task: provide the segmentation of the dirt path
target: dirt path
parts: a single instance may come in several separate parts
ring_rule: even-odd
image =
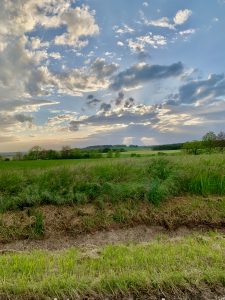
[[[181,227],[174,231],[167,231],[164,227],[160,226],[149,226],[141,225],[135,227],[129,228],[112,230],[108,231],[102,231],[96,232],[92,234],[83,234],[77,237],[66,236],[61,234],[50,236],[40,240],[34,240],[30,239],[22,240],[17,240],[12,242],[6,243],[0,243],[0,252],[3,253],[12,251],[30,251],[35,249],[50,250],[48,251],[61,250],[66,249],[72,247],[77,247],[85,249],[95,249],[99,247],[111,244],[146,243],[158,237],[171,238],[173,239],[192,234],[203,234],[209,230],[206,228],[200,228],[198,227],[190,229],[186,227]],[[225,229],[220,229],[219,232],[225,236]]]

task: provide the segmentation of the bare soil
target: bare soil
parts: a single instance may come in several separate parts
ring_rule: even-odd
[[[105,230],[92,233],[77,235],[79,236],[63,235],[60,233],[37,240],[38,239],[31,239],[17,240],[5,243],[0,243],[0,254],[11,252],[24,251],[31,251],[35,249],[52,251],[63,250],[68,248],[75,247],[86,249],[86,251],[91,250],[90,255],[95,255],[95,249],[104,246],[112,244],[127,244],[132,243],[134,244],[147,243],[156,238],[171,239],[177,239],[184,236],[192,234],[203,234],[208,231],[208,227],[198,227],[190,229],[190,228],[183,226],[175,230],[170,231],[164,227],[160,226],[153,226],[139,225],[134,227],[128,228],[113,229],[108,231]],[[218,229],[219,232],[225,236],[225,229]]]

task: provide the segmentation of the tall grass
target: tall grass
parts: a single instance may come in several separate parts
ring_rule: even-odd
[[[10,209],[15,209],[43,204],[74,204],[78,203],[83,204],[91,202],[101,202],[108,201],[114,203],[128,199],[138,201],[149,201],[157,205],[169,197],[187,194],[204,195],[225,195],[225,157],[222,155],[215,155],[193,156],[182,156],[150,158],[132,158],[128,159],[124,158],[118,159],[80,162],[79,164],[63,165],[56,167],[50,162],[49,166],[38,168],[31,165],[29,169],[26,161],[24,168],[22,163],[19,168],[0,168],[0,210],[3,211]]]

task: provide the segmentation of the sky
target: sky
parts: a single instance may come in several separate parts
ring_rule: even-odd
[[[79,0],[0,0],[0,151],[25,151],[36,145],[46,148],[59,149],[63,146],[82,147],[93,145],[118,144],[154,145],[189,141],[199,139],[209,130],[217,132],[225,129],[225,0]]]

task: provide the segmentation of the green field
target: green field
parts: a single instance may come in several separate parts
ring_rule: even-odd
[[[0,251],[0,299],[29,299],[33,297],[39,299],[50,297],[81,299],[91,295],[93,299],[105,299],[106,296],[113,299],[125,299],[131,294],[141,297],[167,295],[169,299],[214,299],[212,295],[221,296],[225,293],[224,233],[225,219],[225,156],[221,154],[202,155],[196,156],[182,154],[178,155],[171,153],[166,155],[111,158],[81,160],[29,161],[0,161]],[[17,252],[17,249],[23,249],[21,242],[32,245],[32,241],[39,241],[40,245],[65,238],[77,240],[82,235],[114,230],[121,228],[134,228],[139,225],[152,226],[159,226],[170,233],[184,226],[190,230],[190,235],[173,238],[166,235],[145,244],[120,244],[104,246],[94,250],[98,253],[96,257],[89,253],[87,248],[74,248],[53,252],[41,250],[37,252],[30,246],[28,252]],[[208,298],[201,298],[205,290],[208,294]],[[7,252],[12,247],[12,252]]]
[[[200,195],[225,195],[225,157],[221,154],[216,155],[186,156],[187,155],[160,157],[144,158],[120,158],[91,160],[43,161],[37,161],[1,162],[0,173],[0,211],[44,204],[84,204],[96,202],[105,202],[116,203],[120,201],[132,200],[139,201],[148,201],[158,206],[162,201],[175,196],[181,196],[189,194]]]
[[[135,149],[131,150],[124,152],[121,153],[121,157],[130,157],[132,155],[136,154],[138,156],[145,157],[149,157],[157,155],[173,155],[182,154],[182,150],[165,150],[159,151],[148,149],[140,149],[136,150]]]
[[[98,254],[94,257],[89,254],[73,249],[55,253],[39,251],[21,254],[5,254],[0,257],[0,295],[7,295],[7,300],[19,296],[24,298],[41,299],[58,297],[62,299],[80,299],[79,295],[88,299],[105,299],[112,296],[116,299],[122,299],[124,295],[134,294],[142,299],[142,294],[150,295],[175,294],[175,299],[182,299],[184,290],[190,290],[190,294],[206,290],[206,285],[212,288],[218,287],[222,288],[225,282],[225,267],[224,262],[225,256],[222,250],[225,246],[225,240],[216,234],[212,234],[199,237],[194,236],[172,241],[162,240],[155,241],[147,245],[134,245],[126,246],[122,245],[110,246],[99,250]]]

